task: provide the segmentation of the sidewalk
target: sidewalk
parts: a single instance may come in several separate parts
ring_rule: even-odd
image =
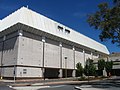
[[[29,83],[42,82],[50,82],[63,81],[72,81],[77,79],[75,78],[61,78],[59,79],[44,79],[46,80],[42,79],[28,79],[14,80],[6,80],[4,79],[0,80],[0,82],[4,82],[15,83]]]
[[[14,86],[12,87],[16,86],[15,87],[19,86],[17,87],[24,86],[40,86],[51,85],[55,85],[62,84],[60,85],[65,84],[79,84],[88,83],[87,79],[86,81],[79,81],[75,79],[77,78],[63,78],[61,79],[49,79],[45,80],[39,79],[34,79],[20,80],[16,80],[14,83],[14,80],[0,80],[0,82],[6,83],[6,82],[10,84],[8,85]],[[102,81],[98,79],[99,80],[90,80],[89,83],[93,82]]]
[[[57,82],[51,82],[37,83],[29,84],[31,83],[26,83],[22,84],[24,83],[15,84],[11,84],[12,87],[21,87],[25,86],[23,87],[28,86],[43,86],[56,85],[65,85],[72,84],[70,85],[79,84],[88,83],[88,81],[61,81]],[[98,81],[96,80],[91,80],[93,81],[89,81],[89,83]]]

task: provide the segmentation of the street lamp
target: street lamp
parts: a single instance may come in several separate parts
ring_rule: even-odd
[[[65,57],[65,76],[67,79],[67,57]]]

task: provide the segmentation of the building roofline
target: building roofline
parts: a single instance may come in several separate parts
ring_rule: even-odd
[[[102,43],[97,42],[94,40],[82,34],[77,32],[78,31],[75,31],[72,29],[64,25],[59,23],[44,16],[29,9],[25,7],[23,7],[19,9],[5,18],[3,20],[2,18],[1,24],[2,24],[0,29],[1,31],[6,29],[18,23],[22,23],[22,24],[38,29],[36,30],[40,30],[55,36],[63,38],[69,41],[71,41],[75,43],[77,43],[81,45],[86,47],[91,48],[94,50],[108,54],[109,54],[109,52],[105,45],[101,44]],[[57,30],[57,26],[62,26],[64,28],[64,32],[62,33]],[[64,33],[66,28],[68,30],[70,31],[70,34],[67,34],[67,35]]]

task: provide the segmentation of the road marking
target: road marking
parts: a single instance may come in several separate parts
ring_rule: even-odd
[[[23,86],[16,87],[8,86],[11,88],[17,90],[37,90],[43,88],[57,88],[66,86],[68,85],[63,85],[51,86],[36,86],[32,85],[34,86],[25,86],[21,87]]]
[[[16,90],[37,90],[43,88],[49,88],[51,86],[26,86],[20,87],[22,86],[18,87],[14,87],[10,86],[9,87]]]
[[[77,86],[73,87],[78,90],[81,90],[81,88]]]
[[[56,86],[52,86],[49,88],[55,88],[67,86],[68,85],[60,85]]]

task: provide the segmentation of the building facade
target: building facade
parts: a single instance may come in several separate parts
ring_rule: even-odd
[[[120,72],[119,74],[120,70],[120,53],[114,53],[116,52],[112,53],[109,55],[109,61],[113,61],[113,64],[112,75],[119,76],[120,76]]]
[[[59,78],[70,77],[75,77],[76,75],[76,65],[78,62],[82,63],[83,68],[87,58],[95,59],[96,58],[103,56],[107,56],[109,53],[108,49],[103,45],[79,33],[68,27],[50,19],[27,8],[23,7],[6,17],[0,21],[0,51],[0,67],[1,65],[0,72],[0,76],[8,78],[14,78],[12,77],[21,78],[56,78],[61,77]]]

